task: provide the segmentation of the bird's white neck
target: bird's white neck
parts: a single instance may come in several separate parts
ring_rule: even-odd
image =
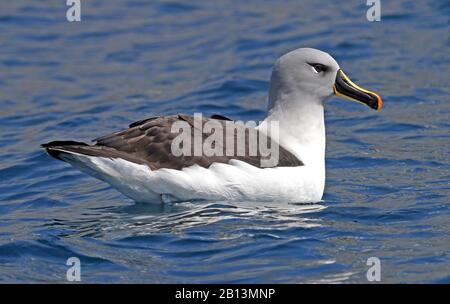
[[[272,122],[276,122],[279,126],[278,132],[280,145],[298,157],[306,166],[325,167],[325,147],[326,143],[325,136],[324,110],[323,101],[316,98],[310,97],[295,92],[291,92],[287,94],[270,94],[268,111],[267,116],[258,128],[261,130],[267,130],[267,126]]]

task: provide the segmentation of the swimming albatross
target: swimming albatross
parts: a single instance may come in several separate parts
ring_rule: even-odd
[[[247,146],[243,154],[221,155],[174,155],[172,144],[178,134],[171,129],[174,123],[183,122],[195,129],[194,117],[183,114],[153,117],[131,124],[128,129],[98,138],[93,145],[71,141],[55,141],[42,145],[51,156],[69,163],[80,170],[108,183],[127,196],[138,202],[156,202],[196,200],[259,201],[316,202],[321,200],[325,184],[325,140],[324,103],[332,94],[365,104],[376,110],[380,110],[382,105],[381,96],[356,85],[347,77],[333,58],[327,53],[312,48],[300,48],[284,55],[276,61],[271,75],[267,116],[254,130],[259,134],[268,134],[269,124],[277,122],[278,140],[268,141],[279,147],[278,160],[274,166],[262,166],[262,153],[251,154]],[[229,127],[229,119],[220,115],[214,115],[209,118],[203,118],[201,124],[213,122],[225,128]],[[243,128],[248,134],[249,126],[236,125],[236,129]],[[226,149],[225,137],[223,143],[216,143]],[[244,143],[248,146],[250,141],[246,138]],[[234,132],[234,144],[238,132]],[[209,134],[202,134],[202,140]]]

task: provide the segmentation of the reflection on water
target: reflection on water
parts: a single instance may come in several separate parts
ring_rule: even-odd
[[[64,252],[75,246],[84,250],[75,254],[90,263],[92,258],[101,258],[103,263],[107,263],[110,272],[115,273],[114,267],[127,265],[125,269],[120,268],[120,277],[127,277],[129,282],[173,282],[172,277],[198,276],[185,282],[213,282],[219,280],[234,282],[244,281],[265,282],[265,277],[260,275],[268,271],[278,277],[274,280],[281,282],[287,279],[290,261],[296,254],[296,250],[301,250],[301,255],[305,258],[304,262],[298,261],[298,266],[311,268],[312,273],[319,273],[320,269],[336,263],[335,259],[317,256],[313,252],[313,248],[324,246],[324,242],[307,237],[306,231],[322,227],[321,219],[317,216],[327,207],[319,204],[290,204],[245,202],[230,204],[226,202],[186,202],[166,205],[134,204],[124,206],[87,208],[79,210],[78,214],[66,212],[34,229],[54,232],[54,237],[65,244],[60,250]],[[351,275],[347,272],[339,274],[326,275],[320,279],[331,282],[344,281]],[[40,245],[49,241],[38,239],[34,242]],[[130,274],[138,271],[142,274],[136,278]],[[103,274],[93,274],[93,277],[104,279]],[[314,283],[315,276],[311,275],[306,278]],[[157,276],[161,281],[155,280]]]
[[[141,236],[158,233],[180,233],[190,228],[206,226],[217,223],[234,222],[234,230],[228,232],[227,238],[233,237],[232,234],[240,235],[240,231],[251,228],[261,232],[267,229],[274,231],[292,228],[311,228],[320,226],[320,220],[314,218],[314,213],[318,212],[327,207],[317,204],[306,205],[296,204],[286,204],[282,206],[278,203],[264,203],[250,202],[231,205],[225,202],[203,203],[193,203],[186,202],[174,204],[136,204],[131,206],[111,208],[102,208],[98,210],[90,210],[91,214],[87,213],[81,214],[82,218],[74,219],[73,214],[69,220],[59,220],[55,219],[48,225],[67,229],[71,232],[64,237],[78,237],[83,236],[100,237],[108,239],[114,239],[126,237]]]

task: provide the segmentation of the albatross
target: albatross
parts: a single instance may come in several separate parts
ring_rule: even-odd
[[[327,99],[334,95],[364,104],[375,110],[381,110],[382,100],[378,94],[360,87],[352,82],[330,55],[317,49],[301,48],[282,55],[274,65],[271,75],[266,118],[253,128],[239,125],[220,114],[201,119],[201,126],[211,122],[225,128],[233,126],[246,132],[255,131],[261,135],[268,134],[269,126],[276,121],[277,139],[268,136],[270,144],[279,146],[277,162],[270,166],[262,166],[262,153],[250,154],[249,142],[246,138],[244,153],[221,154],[179,155],[173,151],[173,144],[179,134],[173,131],[173,125],[181,122],[195,129],[195,117],[184,114],[151,117],[132,123],[127,129],[94,139],[92,145],[74,141],[53,141],[42,145],[49,155],[109,184],[125,195],[138,202],[170,202],[200,200],[250,201],[316,202],[322,200],[325,184],[325,135],[324,104]],[[215,143],[221,148],[226,149],[227,142]],[[233,132],[235,143],[239,132]],[[202,140],[209,135],[201,133]]]

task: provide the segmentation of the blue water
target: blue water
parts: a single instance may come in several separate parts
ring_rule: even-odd
[[[365,1],[185,1],[82,1],[82,22],[67,23],[65,0],[49,1],[3,1],[0,5],[0,282],[66,282],[66,260],[73,256],[81,258],[82,282],[215,283],[249,283],[366,282],[367,258],[378,257],[381,262],[381,282],[450,282],[450,3],[446,0],[410,1],[382,1],[381,22],[367,22]],[[202,112],[206,114],[218,113],[242,120],[259,120],[264,114],[270,69],[275,59],[286,51],[305,46],[319,48],[332,54],[354,81],[381,93],[384,99],[384,108],[379,114],[358,104],[333,98],[326,106],[327,144],[327,183],[323,203],[309,205],[261,204],[215,202],[154,205],[136,204],[107,185],[47,156],[39,147],[40,143],[58,139],[71,139],[85,141],[123,128],[133,121],[157,114]]]

